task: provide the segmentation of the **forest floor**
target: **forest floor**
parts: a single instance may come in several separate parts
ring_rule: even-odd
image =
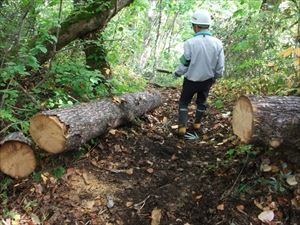
[[[163,96],[164,103],[161,107],[139,119],[133,124],[113,130],[76,152],[69,152],[55,156],[41,156],[43,163],[32,177],[21,181],[15,181],[2,192],[2,202],[0,214],[0,224],[30,224],[136,225],[180,224],[185,225],[215,225],[219,224],[238,225],[262,224],[258,217],[264,210],[267,217],[274,212],[275,218],[269,224],[300,224],[300,210],[296,211],[294,187],[287,184],[286,176],[300,172],[299,163],[290,161],[291,155],[284,154],[283,150],[271,150],[266,148],[241,145],[231,130],[231,113],[234,102],[225,102],[222,108],[209,107],[203,120],[201,130],[189,141],[176,136],[177,107],[180,90],[172,88],[159,88]],[[196,106],[191,106],[190,118],[192,118],[192,109]],[[4,191],[7,195],[5,199],[3,195]]]

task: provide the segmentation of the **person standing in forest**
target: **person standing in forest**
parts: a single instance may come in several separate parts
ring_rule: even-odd
[[[223,45],[221,41],[213,36],[209,31],[209,28],[211,24],[211,15],[205,10],[199,10],[193,14],[191,19],[192,27],[195,33],[194,37],[193,37],[184,42],[184,53],[180,59],[180,64],[173,74],[176,77],[184,76],[183,86],[179,102],[178,129],[178,134],[182,136],[186,134],[188,117],[188,107],[194,95],[197,94],[196,102],[197,106],[194,123],[193,125],[194,129],[200,129],[200,123],[207,106],[206,105],[206,101],[209,91],[215,80],[223,75],[224,69],[224,54]]]

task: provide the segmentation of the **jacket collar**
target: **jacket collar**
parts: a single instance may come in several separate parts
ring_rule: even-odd
[[[212,34],[208,29],[204,29],[206,30],[203,30],[199,32],[194,34],[195,38],[197,36],[203,35],[206,36],[204,35],[212,36]]]

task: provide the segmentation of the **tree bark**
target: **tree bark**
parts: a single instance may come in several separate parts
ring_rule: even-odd
[[[159,106],[162,102],[159,92],[139,92],[141,93],[125,94],[119,97],[108,98],[90,103],[85,103],[66,108],[50,110],[36,114],[30,121],[30,133],[33,139],[39,147],[51,153],[59,153],[68,150],[76,149],[82,144],[91,139],[101,135],[111,128],[115,128],[132,120]]]
[[[59,34],[58,40],[56,44],[56,51],[58,51],[76,39],[84,37],[93,32],[97,30],[101,30],[105,27],[112,17],[116,14],[123,8],[127,6],[133,2],[133,0],[113,0],[109,1],[103,0],[98,0],[86,5],[79,7],[61,24],[61,28]],[[44,63],[48,60],[55,54],[54,47],[55,43],[51,43],[48,41],[42,44],[47,48],[47,53],[42,53],[42,52],[37,55],[37,58],[40,64]],[[49,32],[50,35],[56,36],[57,29],[53,27]]]
[[[267,97],[253,96],[241,96],[234,107],[232,124],[234,133],[245,143],[252,143],[259,142],[275,148],[281,145],[288,145],[300,149],[300,97],[294,96],[271,96]]]
[[[15,132],[5,137],[0,143],[0,171],[14,178],[22,178],[27,176],[31,174],[34,170],[36,166],[36,161],[34,153],[31,147],[31,142],[20,132]]]

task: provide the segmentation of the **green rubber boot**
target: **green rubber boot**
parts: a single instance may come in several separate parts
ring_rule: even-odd
[[[186,108],[180,108],[179,111],[178,122],[179,126],[178,129],[178,133],[180,136],[184,136],[186,134],[188,117],[188,109]]]
[[[203,110],[197,109],[196,111],[195,120],[193,126],[193,127],[195,130],[199,130],[201,126],[201,120],[203,116],[205,110]]]

